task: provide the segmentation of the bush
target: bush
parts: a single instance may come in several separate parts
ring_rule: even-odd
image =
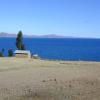
[[[11,57],[13,56],[13,52],[12,49],[9,49],[8,52],[8,56]]]
[[[0,57],[4,57],[3,54],[3,52],[0,52]]]

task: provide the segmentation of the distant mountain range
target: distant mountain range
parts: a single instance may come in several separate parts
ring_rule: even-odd
[[[0,37],[16,37],[16,34],[10,34],[2,32],[0,33]]]
[[[62,36],[54,34],[50,34],[46,35],[24,35],[25,38],[67,38],[69,37],[63,36]],[[9,38],[12,37],[16,37],[18,35],[14,34],[11,34],[3,32],[1,32],[0,35],[0,37],[5,37]]]
[[[24,35],[24,38],[85,38],[89,39],[87,38],[96,39],[100,39],[100,38],[92,37],[80,37],[66,36],[53,34],[49,34],[47,35]],[[18,36],[15,34],[13,34],[2,32],[0,33],[0,37],[11,38],[16,38]]]

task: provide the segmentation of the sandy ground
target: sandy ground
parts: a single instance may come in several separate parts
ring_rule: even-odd
[[[94,62],[78,62],[60,61],[51,61],[37,60],[31,59],[13,58],[0,58],[0,100],[100,100],[100,63]]]

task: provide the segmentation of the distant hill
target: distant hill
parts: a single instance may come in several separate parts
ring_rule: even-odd
[[[50,34],[46,35],[35,35],[31,37],[45,38],[65,38],[65,36],[62,36],[54,34]]]
[[[66,38],[66,36],[61,36],[54,34],[49,34],[47,35],[24,35],[25,38]],[[0,35],[0,37],[8,37],[6,38],[10,37],[8,38],[12,37],[16,37],[18,35],[14,34],[8,34],[10,33],[1,32]]]
[[[24,35],[24,38],[76,38],[89,39],[100,39],[98,36],[98,38],[96,37],[80,37],[66,36],[53,34],[49,34],[47,35]],[[2,32],[0,33],[0,37],[10,38],[14,38],[18,36],[15,34],[13,34]]]
[[[16,34],[10,34],[3,32],[1,32],[0,35],[0,37],[16,37]]]

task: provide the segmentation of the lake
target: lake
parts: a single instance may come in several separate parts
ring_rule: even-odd
[[[53,38],[26,38],[23,40],[27,50],[29,50],[33,53],[31,54],[38,54],[42,59],[59,60],[65,60],[80,61],[78,60],[87,61],[100,61],[100,39],[89,39],[73,38],[63,38],[59,39]],[[15,38],[0,38],[0,49],[1,51],[3,47],[5,49],[4,54],[5,56],[9,55],[7,53],[8,49],[10,49],[10,48],[14,51],[16,48],[16,44],[15,46],[16,40]]]

